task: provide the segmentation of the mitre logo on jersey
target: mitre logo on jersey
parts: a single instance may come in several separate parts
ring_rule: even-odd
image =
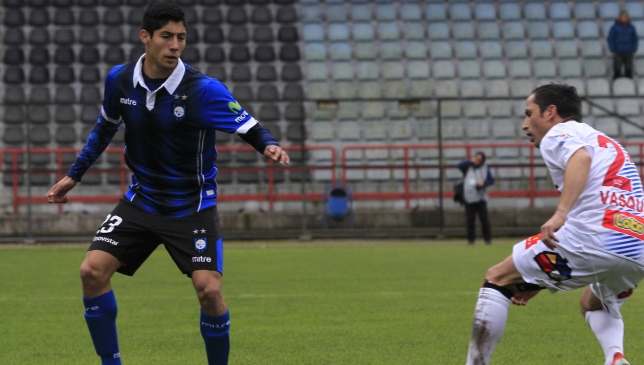
[[[207,238],[194,238],[194,244],[195,250],[199,253],[203,253],[207,246]]]
[[[122,104],[136,106],[137,104],[136,100],[132,100],[128,98],[120,98],[120,103]]]
[[[547,274],[550,278],[558,282],[560,282],[571,278],[571,269],[568,264],[568,260],[561,257],[559,253],[544,251],[534,257],[535,260],[543,272]]]

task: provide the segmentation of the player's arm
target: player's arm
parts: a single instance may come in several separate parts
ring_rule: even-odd
[[[257,151],[261,153],[268,159],[279,162],[281,164],[289,164],[290,159],[286,152],[281,148],[269,130],[257,124],[255,124],[243,134],[239,134],[239,137],[247,143],[254,147]]]
[[[568,214],[576,202],[586,186],[589,176],[592,157],[585,148],[582,147],[572,154],[566,166],[564,174],[564,184],[557,208],[554,214],[541,228],[541,233],[542,241],[553,250],[556,246],[555,242],[559,242],[555,233],[565,222]]]
[[[49,203],[66,203],[68,200],[67,193],[79,182],[85,173],[107,147],[115,134],[119,130],[121,119],[118,110],[119,100],[114,88],[114,73],[115,69],[106,77],[103,105],[101,113],[82,150],[67,175],[50,189],[46,195],[46,198]]]

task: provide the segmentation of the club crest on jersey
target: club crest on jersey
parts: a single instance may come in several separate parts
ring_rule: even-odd
[[[543,272],[547,274],[552,279],[558,282],[560,282],[571,278],[572,269],[569,267],[567,259],[561,257],[559,253],[544,251],[533,257]]]
[[[177,121],[181,121],[184,117],[186,113],[186,105],[184,104],[178,105],[180,104],[173,104],[173,114],[175,118]]]
[[[203,237],[205,238],[194,238],[194,244],[195,250],[199,253],[203,253],[204,251],[207,247],[207,238]]]

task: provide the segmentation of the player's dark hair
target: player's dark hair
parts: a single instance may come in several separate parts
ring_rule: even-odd
[[[142,22],[142,28],[148,32],[152,38],[155,31],[161,28],[171,21],[178,22],[182,22],[187,29],[187,25],[184,12],[178,5],[172,2],[167,1],[165,2],[154,2],[149,5],[144,14]]]
[[[558,115],[566,121],[574,120],[580,123],[582,119],[581,112],[581,99],[579,96],[575,87],[566,84],[556,83],[550,83],[536,87],[533,91],[534,99],[534,103],[538,105],[542,114],[550,105],[556,106]]]

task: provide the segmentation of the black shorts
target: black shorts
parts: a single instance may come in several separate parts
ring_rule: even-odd
[[[217,271],[223,274],[223,243],[216,206],[186,217],[179,218],[159,216],[145,211],[128,202],[122,200],[107,217],[96,234],[88,250],[100,250],[109,253],[119,259],[123,264],[117,271],[123,274],[132,276],[143,263],[160,244],[164,244],[171,257],[179,269],[190,277],[193,270],[204,270]]]

